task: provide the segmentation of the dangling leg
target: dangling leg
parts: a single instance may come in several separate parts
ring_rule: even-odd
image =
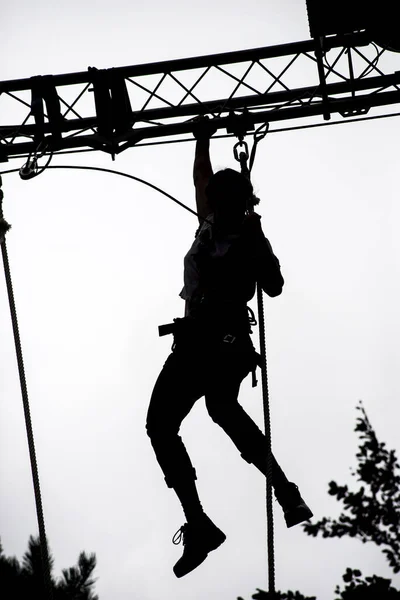
[[[255,466],[265,477],[267,473],[266,446],[265,436],[239,403],[237,399],[241,383],[227,382],[223,384],[224,389],[215,386],[206,396],[206,403],[207,409],[213,421],[220,425],[228,435],[241,453],[243,459]],[[288,479],[272,454],[272,484],[275,490],[283,487],[288,483]]]
[[[240,373],[240,369],[225,368],[222,360],[220,367],[213,377],[207,389],[206,396],[206,405],[209,413],[214,422],[221,426],[236,446],[245,460],[254,465],[266,476],[267,472],[266,445],[265,436],[237,401],[241,380],[231,378],[233,373]],[[272,484],[277,499],[284,511],[286,523],[290,527],[312,517],[310,509],[306,506],[298,491],[297,486],[289,481],[272,454]]]
[[[201,395],[201,385],[197,371],[184,355],[174,352],[167,360],[155,384],[148,412],[146,427],[159,463],[164,473],[167,485],[174,489],[181,503],[187,522],[173,538],[174,544],[183,540],[184,554],[174,567],[174,572],[177,577],[181,577],[194,569],[204,561],[210,551],[216,549],[226,538],[225,534],[216,527],[204,512],[196,488],[196,474],[181,438],[178,434],[181,423],[188,414],[196,401]]]
[[[196,401],[201,395],[195,388],[195,379],[188,381],[186,365],[181,364],[179,356],[173,353],[168,358],[156,382],[152,395],[147,416],[146,428],[158,461],[164,473],[166,483],[169,487],[174,489],[182,505],[186,517],[188,521],[203,512],[195,484],[196,473],[182,440],[178,434],[182,422],[189,413]]]

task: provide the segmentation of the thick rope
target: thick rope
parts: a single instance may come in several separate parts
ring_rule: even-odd
[[[275,593],[275,563],[274,540],[273,500],[272,489],[272,450],[271,427],[269,401],[268,376],[266,350],[265,320],[263,298],[263,291],[260,285],[257,283],[258,319],[259,329],[260,351],[262,359],[261,369],[262,375],[262,390],[263,400],[264,426],[266,442],[267,460],[266,495],[267,525],[268,570],[268,579],[269,591],[271,594]]]
[[[266,348],[265,319],[263,297],[263,291],[261,285],[257,283],[258,320],[259,330],[260,352],[262,360],[261,364],[262,378],[263,411],[264,415],[264,427],[266,443],[267,469],[266,486],[267,535],[268,577],[268,588],[271,595],[275,595],[275,562],[274,539],[273,503],[272,486],[272,449],[271,428],[269,399],[268,378]],[[245,151],[239,153],[238,159],[240,163],[242,174],[250,180],[250,171],[254,161],[256,145],[258,141],[255,136],[255,141],[251,158],[250,169],[247,165],[248,156],[247,145],[245,145]],[[238,142],[240,146],[244,142]]]
[[[5,238],[0,238],[0,242],[10,309],[19,374],[28,443],[33,483],[39,532],[44,584],[48,600],[53,599],[49,557],[41,495],[38,468],[36,456],[32,424],[30,412],[26,379],[17,316],[12,283],[10,268]],[[3,220],[2,197],[2,192],[0,188],[0,221]]]

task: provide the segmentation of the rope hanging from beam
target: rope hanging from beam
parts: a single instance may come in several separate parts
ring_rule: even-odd
[[[261,285],[257,283],[258,322],[259,328],[259,337],[261,360],[262,386],[264,425],[266,444],[267,467],[266,488],[267,532],[268,581],[268,590],[272,597],[275,593],[275,561],[274,538],[273,503],[272,486],[272,445],[270,413],[268,379],[266,348],[265,315],[263,297],[263,291]],[[240,164],[242,174],[250,180],[250,176],[255,157],[258,142],[265,137],[268,131],[268,124],[266,124],[266,130],[262,132],[258,129],[254,134],[254,142],[248,166],[249,154],[247,145],[244,141],[244,135],[239,135],[239,141],[234,148],[234,154],[235,158]]]
[[[15,346],[21,390],[27,436],[33,483],[40,542],[42,565],[44,582],[44,589],[48,600],[52,600],[53,596],[50,569],[50,565],[43,510],[38,469],[28,394],[20,336],[10,268],[5,238],[5,234],[10,227],[4,219],[2,206],[3,194],[1,187],[1,176],[0,179],[0,242],[11,317]]]

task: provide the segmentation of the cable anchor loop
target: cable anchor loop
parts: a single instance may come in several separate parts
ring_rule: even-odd
[[[28,180],[33,178],[42,173],[49,165],[53,156],[53,151],[50,149],[49,157],[47,163],[39,170],[38,160],[44,156],[46,152],[49,148],[49,144],[47,139],[40,141],[37,147],[34,151],[30,153],[26,162],[19,171],[19,174],[22,180]]]
[[[27,180],[31,179],[37,175],[38,169],[38,165],[37,158],[35,157],[33,158],[28,158],[27,162],[22,166],[19,172],[19,174],[22,180]]]
[[[249,151],[247,143],[241,140],[236,143],[233,150],[235,159],[240,163],[241,172],[246,178],[250,180],[250,172],[248,167],[247,162],[249,158]]]

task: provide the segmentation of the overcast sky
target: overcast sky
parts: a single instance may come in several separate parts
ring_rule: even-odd
[[[258,471],[243,461],[232,443],[209,418],[201,399],[183,425],[183,436],[197,470],[199,491],[206,511],[227,534],[227,542],[193,573],[178,581],[171,571],[182,550],[170,541],[185,519],[174,493],[166,487],[145,431],[145,416],[154,381],[170,350],[171,338],[158,338],[157,326],[181,315],[182,262],[197,226],[196,219],[163,196],[132,181],[101,173],[54,170],[28,182],[13,174],[3,176],[4,214],[13,227],[7,238],[27,374],[48,538],[55,560],[55,574],[74,564],[81,550],[97,553],[97,590],[101,600],[234,600],[240,595],[249,600],[256,587],[266,588],[265,484]],[[355,405],[361,398],[380,440],[398,450],[399,285],[398,122],[397,118],[269,135],[260,145],[253,173],[264,230],[279,258],[286,282],[282,296],[266,301],[273,450],[291,480],[296,482],[317,518],[339,515],[339,505],[326,493],[330,479],[348,484],[357,446]],[[0,80],[85,70],[88,66],[111,67],[298,41],[309,38],[305,3],[292,0],[226,1],[129,3],[122,0],[57,3],[14,1],[5,8],[0,46]],[[37,526],[22,406],[5,285],[0,279],[0,535],[6,554],[21,557]],[[321,600],[333,599],[335,585],[348,566],[390,577],[391,573],[378,549],[353,540],[317,540],[307,537],[299,526],[287,531],[279,506],[275,505],[277,588],[298,589]],[[113,167],[147,179],[194,207],[192,168],[194,143],[132,149],[119,156],[113,165],[109,156],[93,153],[54,158],[53,164],[80,164]],[[260,386],[253,391],[249,378],[242,386],[240,400],[261,427],[263,422]],[[235,167],[231,140],[212,140],[213,168]],[[12,160],[0,170],[22,166],[22,160]],[[10,115],[0,115],[1,123],[10,123]]]

